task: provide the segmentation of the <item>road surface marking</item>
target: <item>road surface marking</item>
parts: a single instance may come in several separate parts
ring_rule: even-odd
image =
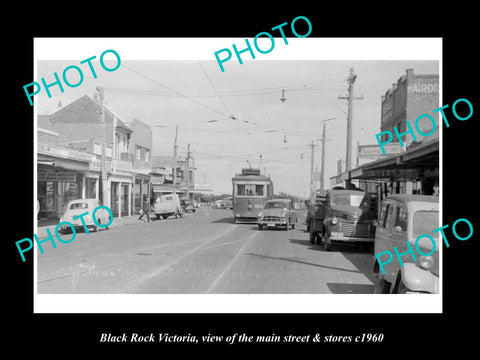
[[[206,291],[206,294],[210,293],[217,284],[222,277],[228,272],[241,254],[242,254],[243,250],[252,238],[253,239],[258,233],[259,232],[255,232],[255,233],[246,238],[242,239],[242,241],[246,239],[245,244],[241,247],[237,253],[230,262],[225,268],[219,276],[217,277]]]

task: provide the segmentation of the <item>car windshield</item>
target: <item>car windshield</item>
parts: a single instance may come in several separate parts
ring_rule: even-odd
[[[344,194],[333,194],[331,198],[331,204],[334,205],[347,205],[351,206],[360,207],[361,202],[364,197],[364,195]]]
[[[438,239],[439,237],[439,232],[432,232],[432,230],[439,228],[439,212],[434,210],[421,210],[415,212],[413,218],[413,226],[412,235],[414,239],[421,235],[425,234],[429,234],[433,236],[433,238]]]
[[[81,203],[74,203],[70,205],[70,209],[86,209],[88,208],[88,204],[83,202]]]
[[[283,202],[268,202],[265,204],[265,208],[268,209],[279,208],[283,208],[281,209],[288,207],[287,203]]]

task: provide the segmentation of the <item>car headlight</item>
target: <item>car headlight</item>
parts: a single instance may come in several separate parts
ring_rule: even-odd
[[[331,223],[334,225],[337,224],[338,220],[335,216],[331,219]]]
[[[419,262],[419,264],[421,268],[426,270],[432,267],[434,263],[434,260],[432,256],[421,256]]]

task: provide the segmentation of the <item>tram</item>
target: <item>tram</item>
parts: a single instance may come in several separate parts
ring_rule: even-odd
[[[232,179],[233,190],[232,194],[233,212],[235,223],[256,223],[259,212],[263,209],[264,202],[273,197],[273,184],[270,178],[260,173],[260,169],[245,168],[242,169],[240,174],[236,174]]]

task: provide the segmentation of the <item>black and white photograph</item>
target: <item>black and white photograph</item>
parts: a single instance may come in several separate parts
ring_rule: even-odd
[[[332,46],[332,52],[348,40],[337,39],[334,44],[317,39],[291,38],[286,46],[279,38],[270,43],[281,54],[274,60],[252,58],[253,45],[243,52],[232,50],[241,61],[189,59],[130,60],[139,47],[129,39],[102,39],[94,48],[111,45],[96,56],[87,51],[84,60],[43,60],[50,49],[60,49],[63,39],[38,39],[37,79],[31,90],[40,89],[35,96],[37,153],[36,184],[37,217],[36,286],[38,304],[46,294],[117,294],[121,304],[122,294],[151,295],[160,311],[241,311],[296,312],[365,311],[375,305],[375,294],[415,293],[426,301],[428,312],[441,308],[441,267],[439,229],[440,160],[440,97],[441,42],[437,39],[358,39],[371,59],[357,59],[355,52],[338,52],[338,60],[325,60],[308,49]],[[307,308],[284,302],[284,294],[307,300],[310,295],[333,307]],[[198,39],[196,47],[216,49],[219,43],[241,43],[243,39]],[[368,305],[359,300],[344,309],[341,302],[360,294],[369,294],[374,298]],[[224,304],[215,294],[243,295],[238,306],[235,301]],[[142,39],[153,48],[169,46],[163,39]],[[391,304],[386,300],[376,311],[392,312],[398,297]],[[156,296],[161,295],[205,295],[186,308],[189,296]],[[282,59],[289,46],[295,55]],[[433,234],[419,242],[414,241],[421,234]],[[275,295],[276,305],[262,295]],[[177,40],[186,48],[191,48],[187,40]],[[396,53],[399,59],[383,59]],[[150,51],[145,57],[159,56]],[[149,302],[147,295],[138,300]]]

